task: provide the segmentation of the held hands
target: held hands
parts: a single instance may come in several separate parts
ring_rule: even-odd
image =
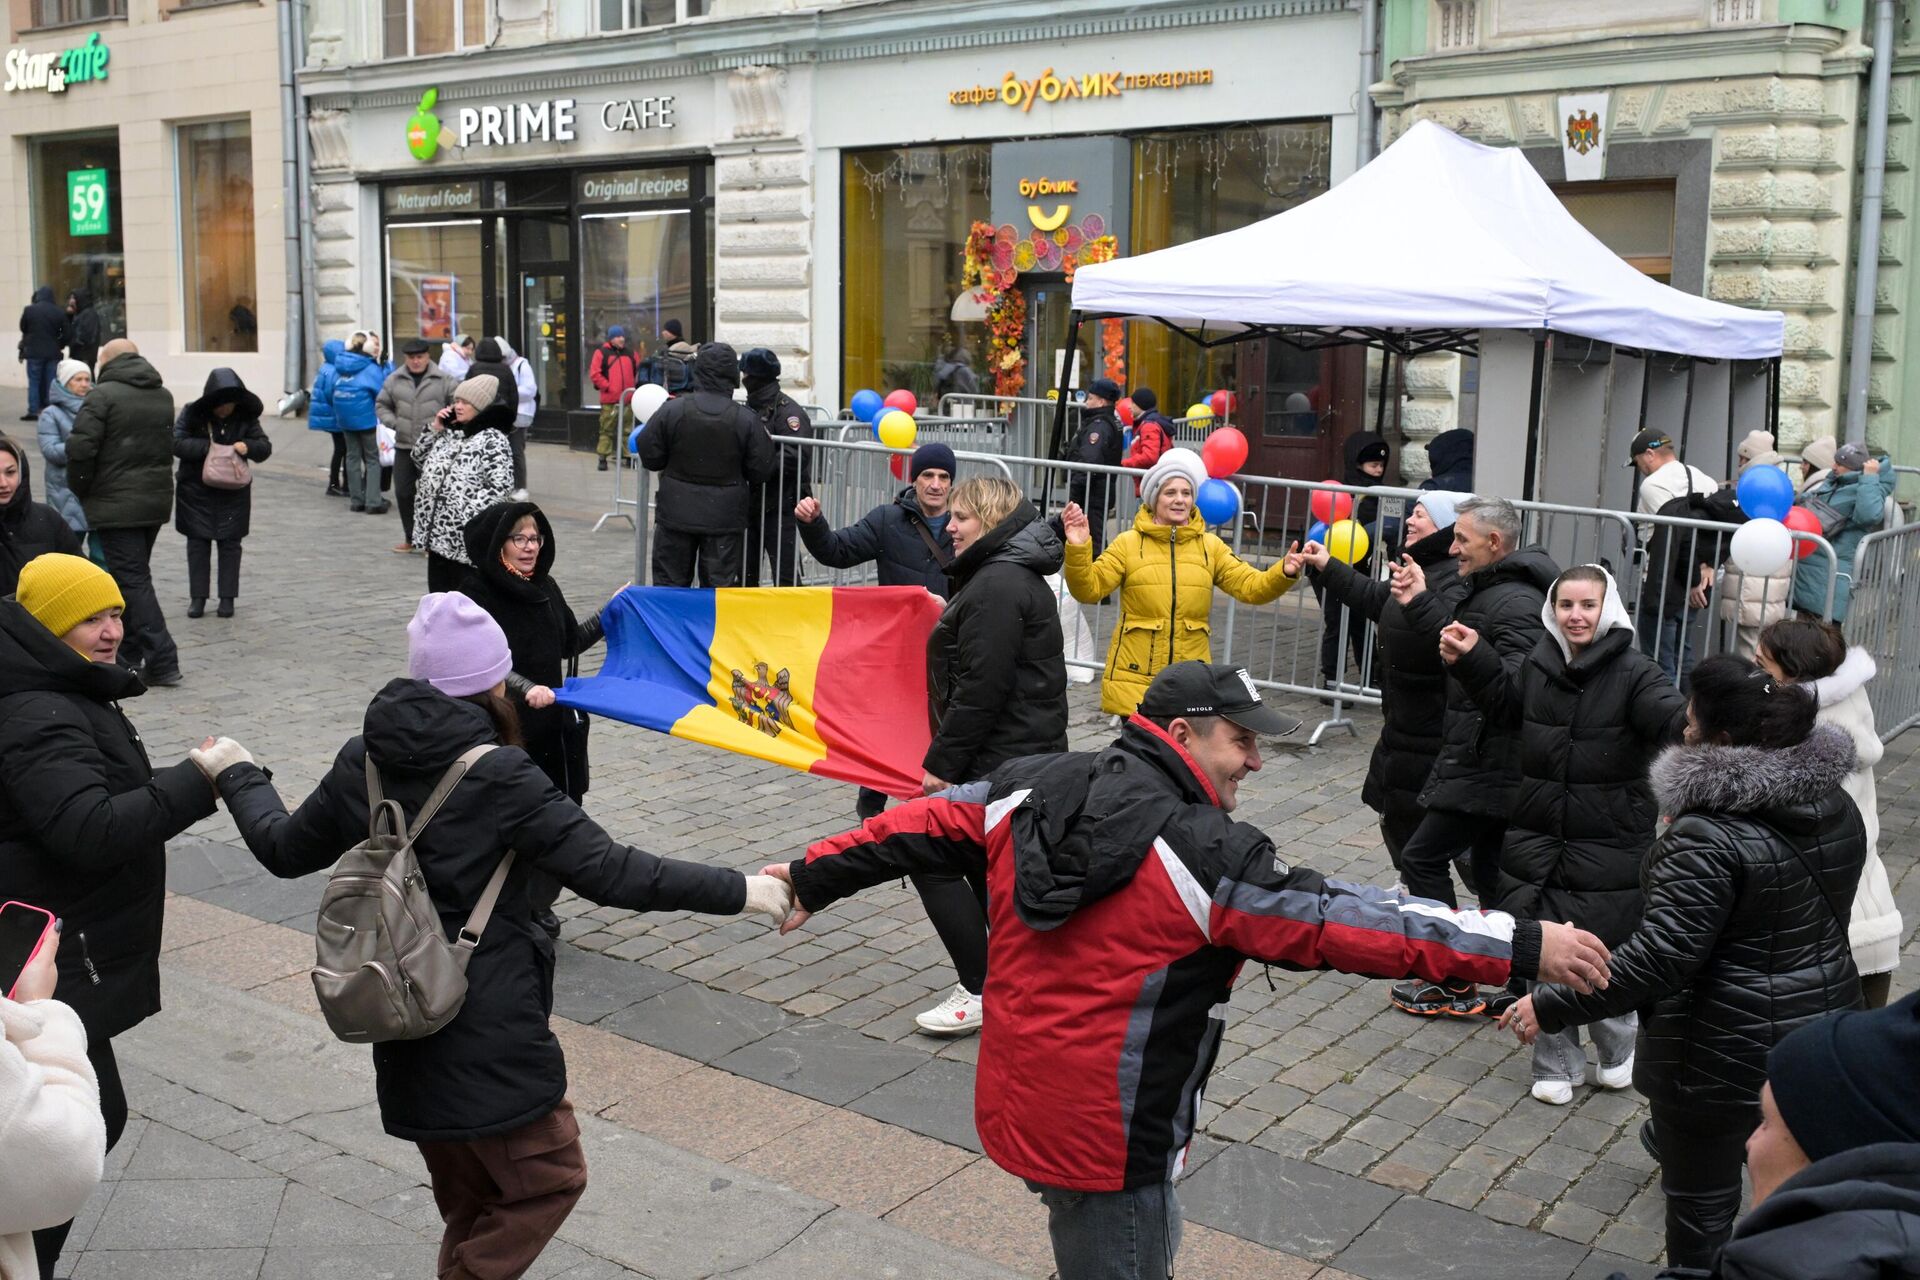
[[[54,931],[19,976],[12,997],[16,1002],[23,1003],[53,998],[57,983],[56,955],[60,939],[61,921],[55,920]]]
[[[527,706],[533,709],[545,709],[551,707],[555,700],[555,693],[550,687],[542,685],[536,685],[528,689],[524,699]]]
[[[1531,994],[1517,1001],[1502,1014],[1497,1023],[1498,1028],[1512,1031],[1521,1044],[1532,1045],[1540,1032]]]
[[[931,796],[948,789],[952,784],[929,773],[925,773],[922,784],[923,795]]]
[[[1598,937],[1573,925],[1541,921],[1541,949],[1536,976],[1538,981],[1563,984],[1582,994],[1606,989],[1609,984],[1610,951]]]
[[[776,876],[765,872],[746,876],[746,899],[742,914],[756,913],[765,915],[784,926],[793,908],[793,893],[783,865],[777,864],[783,874]]]
[[[1090,522],[1085,512],[1077,503],[1069,502],[1060,514],[1066,541],[1073,545],[1083,545],[1091,541]]]
[[[821,507],[817,500],[811,497],[801,498],[794,508],[794,513],[796,520],[802,523],[811,523],[819,519],[821,515]]]
[[[226,737],[208,737],[197,747],[189,751],[188,757],[210,782],[214,782],[224,770],[236,764],[254,763],[253,756],[238,742]]]
[[[1403,554],[1398,562],[1393,566],[1390,584],[1390,593],[1395,601],[1404,606],[1426,591],[1427,587],[1424,571],[1409,555]]]
[[[1442,660],[1448,665],[1453,665],[1461,657],[1475,648],[1479,639],[1477,631],[1463,624],[1456,622],[1447,625],[1440,633],[1439,649]]]
[[[810,919],[811,913],[801,906],[792,889],[790,868],[787,863],[776,862],[764,867],[758,876],[748,878],[750,885],[754,879],[766,878],[782,883],[789,897],[790,909],[780,927],[779,934],[784,935],[798,929]]]
[[[1325,570],[1331,555],[1322,544],[1309,540],[1303,544],[1298,542],[1291,544],[1283,562],[1283,572],[1288,578],[1299,579],[1303,566],[1318,571]]]

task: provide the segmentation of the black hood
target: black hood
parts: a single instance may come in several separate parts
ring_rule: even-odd
[[[1408,545],[1403,549],[1425,570],[1436,564],[1452,558],[1452,546],[1455,528],[1451,524]]]
[[[706,343],[699,348],[693,362],[692,383],[695,390],[719,393],[729,397],[740,384],[738,357],[734,347],[724,343]]]
[[[394,679],[377,694],[366,711],[363,733],[367,750],[380,770],[416,774],[442,772],[469,748],[498,740],[489,714],[476,705],[443,694],[423,680]]]
[[[1391,456],[1383,436],[1369,431],[1361,431],[1347,437],[1343,445],[1345,485],[1361,487],[1379,484],[1382,479],[1370,476],[1360,470],[1362,455],[1370,451],[1379,453],[1383,461]]]
[[[1043,576],[1058,572],[1064,563],[1064,546],[1060,537],[1039,515],[1038,508],[1023,498],[1013,512],[946,567],[957,588],[991,561],[1002,560],[1021,565]]]
[[[258,421],[263,411],[262,401],[246,387],[240,376],[233,369],[222,367],[212,371],[209,375],[201,396],[186,407],[191,421],[197,424],[212,420],[214,408],[226,402],[236,405],[233,417],[241,421]]]
[[[32,296],[32,302],[53,304],[55,300],[54,291],[51,286],[43,285],[35,290]]]
[[[1544,548],[1537,546],[1522,547],[1495,564],[1474,572],[1470,578],[1473,592],[1483,591],[1503,581],[1517,581],[1534,586],[1544,594],[1548,593],[1560,572],[1558,565]]]
[[[89,290],[83,289],[75,289],[71,295],[76,305],[76,312],[88,310],[92,305],[92,298]]]
[[[1471,467],[1475,449],[1475,436],[1473,430],[1458,428],[1438,434],[1429,444],[1427,450],[1432,473],[1437,476]]]
[[[68,647],[12,598],[0,599],[0,691],[7,694],[32,691],[46,691],[94,699],[103,702],[138,696],[146,689],[136,674],[124,666],[92,662]]]
[[[464,544],[470,561],[491,585],[513,594],[539,594],[537,583],[549,576],[557,553],[552,528],[543,511],[534,502],[504,501],[492,504],[473,517],[463,529]],[[526,516],[532,516],[543,539],[532,580],[521,580],[501,563],[501,552],[515,525]]]
[[[1734,1278],[1815,1274],[1837,1278],[1915,1276],[1916,1253],[1920,1253],[1920,1144],[1887,1142],[1848,1150],[1814,1163],[1790,1177],[1739,1223],[1723,1252],[1715,1274]]]
[[[117,357],[98,372],[95,384],[120,383],[143,389],[157,389],[164,385],[158,371],[142,356],[136,353],[127,353]]]
[[[32,504],[31,479],[30,465],[27,454],[19,444],[4,434],[0,434],[0,452],[10,453],[17,460],[20,476],[19,483],[13,495],[0,510],[0,524],[13,525],[24,519]]]

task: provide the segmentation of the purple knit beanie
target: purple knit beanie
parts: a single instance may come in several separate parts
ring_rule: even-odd
[[[449,696],[462,697],[487,691],[504,679],[511,669],[512,657],[506,636],[493,618],[466,596],[456,591],[423,595],[409,626],[409,676],[425,681]]]

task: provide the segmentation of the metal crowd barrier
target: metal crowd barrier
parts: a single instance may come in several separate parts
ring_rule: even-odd
[[[638,500],[626,498],[623,494],[625,473],[629,468],[627,441],[631,432],[632,418],[632,399],[638,388],[631,388],[621,394],[618,400],[614,447],[611,470],[612,475],[610,505],[595,523],[591,532],[596,532],[611,519],[624,519],[637,530],[643,523],[626,509],[644,510],[644,495]],[[639,468],[635,458],[633,468],[637,472]]]
[[[1920,581],[1920,522],[1867,534],[1856,547],[1846,629],[1850,642],[1866,647],[1879,669],[1867,688],[1877,730],[1883,742],[1920,723],[1920,602],[1910,584]]]

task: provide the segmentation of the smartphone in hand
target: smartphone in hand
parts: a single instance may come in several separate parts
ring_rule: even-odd
[[[0,905],[0,989],[9,999],[13,998],[22,973],[51,937],[54,927],[54,916],[45,909],[18,901],[8,901]]]

